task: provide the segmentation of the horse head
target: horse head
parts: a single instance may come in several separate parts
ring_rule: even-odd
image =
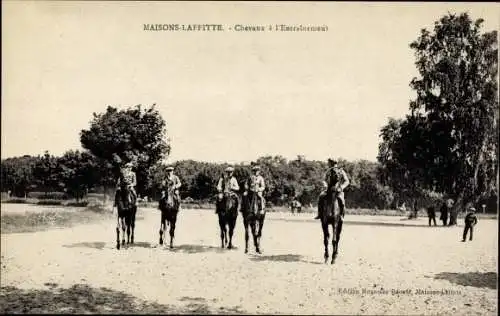
[[[168,208],[173,208],[175,207],[175,203],[173,193],[171,190],[166,190],[165,193],[165,195],[161,200],[163,207]]]

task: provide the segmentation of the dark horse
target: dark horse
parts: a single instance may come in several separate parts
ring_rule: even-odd
[[[224,248],[225,246],[229,249],[233,249],[232,240],[233,234],[238,214],[238,197],[230,193],[226,192],[223,196],[222,200],[218,204],[218,216],[220,229],[221,243],[221,247]],[[228,232],[229,234],[229,240],[228,237]]]
[[[168,223],[170,226],[170,232],[169,230],[170,238],[170,248],[173,248],[173,242],[176,224],[177,216],[179,209],[179,205],[175,201],[173,192],[167,190],[164,197],[161,198],[159,202],[159,208],[161,211],[161,221],[159,233],[160,237],[159,240],[159,244],[163,246],[163,234],[166,229]]]
[[[257,193],[249,191],[243,196],[242,203],[241,211],[243,216],[243,220],[245,229],[245,253],[248,253],[248,243],[249,237],[248,228],[250,225],[252,233],[254,244],[257,253],[261,254],[260,247],[260,241],[262,234],[262,230],[264,222],[265,216],[265,210],[259,211],[259,204],[260,202]]]
[[[125,186],[121,186],[115,193],[115,204],[117,208],[118,220],[116,229],[117,243],[117,249],[120,249],[120,226],[122,230],[122,240],[121,244],[125,246],[125,230],[127,233],[127,244],[134,244],[134,239],[135,221],[137,209],[136,202],[136,198],[129,188]]]
[[[336,193],[332,192],[327,192],[326,196],[319,201],[318,205],[323,233],[324,239],[324,248],[325,246],[324,254],[325,264],[328,260],[329,256],[328,248],[330,235],[329,230],[329,226],[332,225],[332,246],[333,246],[331,263],[334,263],[338,253],[338,245],[341,233],[342,228],[343,220],[341,215]]]

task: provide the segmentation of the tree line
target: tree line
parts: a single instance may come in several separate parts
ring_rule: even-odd
[[[494,213],[498,196],[498,119],[499,115],[498,84],[498,51],[497,32],[481,32],[483,19],[472,20],[467,13],[458,15],[449,13],[436,22],[432,31],[422,29],[419,37],[408,46],[414,51],[418,75],[409,82],[417,97],[409,103],[409,113],[402,119],[390,118],[380,131],[379,151],[376,162],[340,160],[340,164],[350,176],[351,184],[346,191],[347,207],[372,208],[396,208],[404,202],[410,207],[426,207],[449,197],[456,201],[455,207],[463,209],[468,204],[480,205],[486,203]],[[165,161],[170,153],[171,145],[167,133],[167,123],[152,104],[149,108],[139,105],[123,110],[108,106],[104,113],[94,113],[89,128],[80,132],[81,151],[68,151],[58,158],[47,152],[41,156],[27,156],[4,159],[1,163],[1,183],[3,192],[10,189],[15,196],[23,196],[31,190],[62,191],[79,200],[94,189],[114,186],[120,162],[134,161],[138,184],[137,191],[141,196],[157,197],[159,184],[165,176]],[[265,194],[266,200],[275,205],[283,205],[295,198],[305,205],[315,204],[320,193],[326,165],[325,161],[313,161],[299,155],[296,159],[288,160],[280,156],[262,156],[254,162],[261,166],[267,187]],[[175,171],[182,181],[181,198],[207,201],[213,198],[217,181],[227,164],[185,160],[174,163]],[[249,176],[249,166],[242,163],[235,166],[235,175],[240,184]]]

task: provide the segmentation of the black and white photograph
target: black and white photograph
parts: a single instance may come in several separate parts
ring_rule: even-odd
[[[499,92],[498,53],[500,4],[483,2],[163,1],[2,1],[0,272],[0,314],[143,314],[432,315],[498,315]]]

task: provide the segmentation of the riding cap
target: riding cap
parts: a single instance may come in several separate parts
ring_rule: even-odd
[[[234,168],[232,167],[228,167],[224,170],[227,172],[233,172],[234,170]]]
[[[125,167],[132,168],[133,167],[133,163],[131,162],[127,162],[125,165]]]
[[[473,207],[470,207],[469,210],[474,212],[477,210]]]
[[[175,169],[171,166],[168,166],[166,169],[166,171],[172,171]]]
[[[252,167],[252,170],[257,171],[255,170],[260,170],[260,166],[256,165]]]
[[[328,161],[329,164],[333,164],[334,165],[339,163],[335,160],[336,159],[329,158]]]

